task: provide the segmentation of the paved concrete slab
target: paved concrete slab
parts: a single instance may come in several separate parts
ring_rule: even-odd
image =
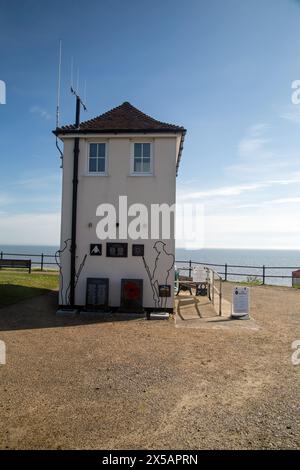
[[[212,304],[208,297],[194,296],[184,293],[176,297],[175,320],[175,326],[178,328],[205,328],[214,329],[218,328],[252,330],[258,330],[259,328],[254,319],[245,320],[231,319],[231,303],[223,298],[222,301],[222,317],[215,313],[219,311],[218,297],[215,297],[215,305]]]

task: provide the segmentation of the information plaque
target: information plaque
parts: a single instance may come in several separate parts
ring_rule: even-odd
[[[93,256],[101,256],[102,254],[102,244],[90,244],[90,255]]]
[[[144,245],[142,244],[133,244],[132,247],[132,256],[144,256]]]
[[[170,297],[171,295],[171,286],[169,285],[159,285],[159,297]]]
[[[107,243],[106,246],[106,256],[109,257],[127,257],[128,255],[128,244],[126,243]]]
[[[109,283],[109,278],[87,278],[86,297],[86,307],[91,308],[108,308]]]
[[[247,287],[238,286],[233,289],[232,300],[232,317],[235,318],[245,318],[249,317],[249,313],[250,307],[249,302],[249,288]]]

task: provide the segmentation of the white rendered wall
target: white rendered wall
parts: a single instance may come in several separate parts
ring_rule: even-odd
[[[75,294],[75,305],[85,305],[86,287],[86,277],[106,277],[110,279],[109,292],[109,306],[120,306],[120,298],[121,278],[143,279],[143,307],[148,308],[154,308],[153,293],[149,279],[141,257],[132,257],[131,245],[135,243],[145,245],[145,258],[152,272],[157,254],[152,247],[157,240],[98,240],[96,233],[96,226],[99,219],[96,215],[96,209],[100,203],[110,203],[118,207],[118,201],[119,195],[128,195],[128,205],[135,203],[144,203],[150,209],[151,204],[159,204],[166,203],[170,205],[175,203],[176,164],[180,134],[159,136],[100,136],[93,138],[80,138],[80,144],[78,188],[77,223],[77,255],[76,268],[78,269],[86,254],[87,258],[78,281]],[[64,138],[63,191],[61,237],[61,249],[64,248],[66,240],[70,239],[71,233],[73,161],[74,138]],[[153,149],[154,169],[153,176],[130,176],[131,169],[130,162],[132,145],[135,142],[152,142]],[[87,173],[88,142],[107,142],[108,161],[107,176],[92,176]],[[61,257],[63,283],[60,298],[61,305],[67,304],[67,294],[66,290],[70,282],[70,242]],[[106,246],[106,242],[122,241],[128,242],[128,258],[106,258]],[[102,256],[89,256],[89,248],[91,243],[102,243]],[[174,270],[171,270],[168,281],[172,289],[171,297],[167,301],[166,307],[173,308],[173,300]],[[175,255],[174,226],[172,239],[163,240],[166,244],[165,250]]]

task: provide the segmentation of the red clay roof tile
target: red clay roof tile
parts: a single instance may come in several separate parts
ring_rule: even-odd
[[[185,129],[183,127],[159,121],[145,114],[133,106],[129,102],[126,102],[99,116],[84,122],[81,122],[79,128],[74,125],[69,125],[58,128],[53,132],[56,134],[61,134],[77,132],[83,133],[88,132],[102,133],[107,132],[135,132],[168,132],[172,131],[185,133]]]

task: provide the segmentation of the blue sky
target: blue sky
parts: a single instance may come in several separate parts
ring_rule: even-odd
[[[188,131],[178,179],[178,201],[205,204],[205,247],[300,248],[300,106],[291,103],[292,82],[300,78],[300,2],[293,0],[188,0],[140,1],[101,0],[73,1],[0,0],[0,79],[7,83],[7,105],[0,105],[0,244],[57,244],[59,239],[59,225],[61,172],[52,130],[55,126],[58,44],[60,37],[63,42],[61,122],[73,122],[74,101],[69,92],[71,56],[80,68],[79,81],[81,90],[86,79],[88,111],[81,118],[87,119],[127,101],[156,118],[185,126]]]

